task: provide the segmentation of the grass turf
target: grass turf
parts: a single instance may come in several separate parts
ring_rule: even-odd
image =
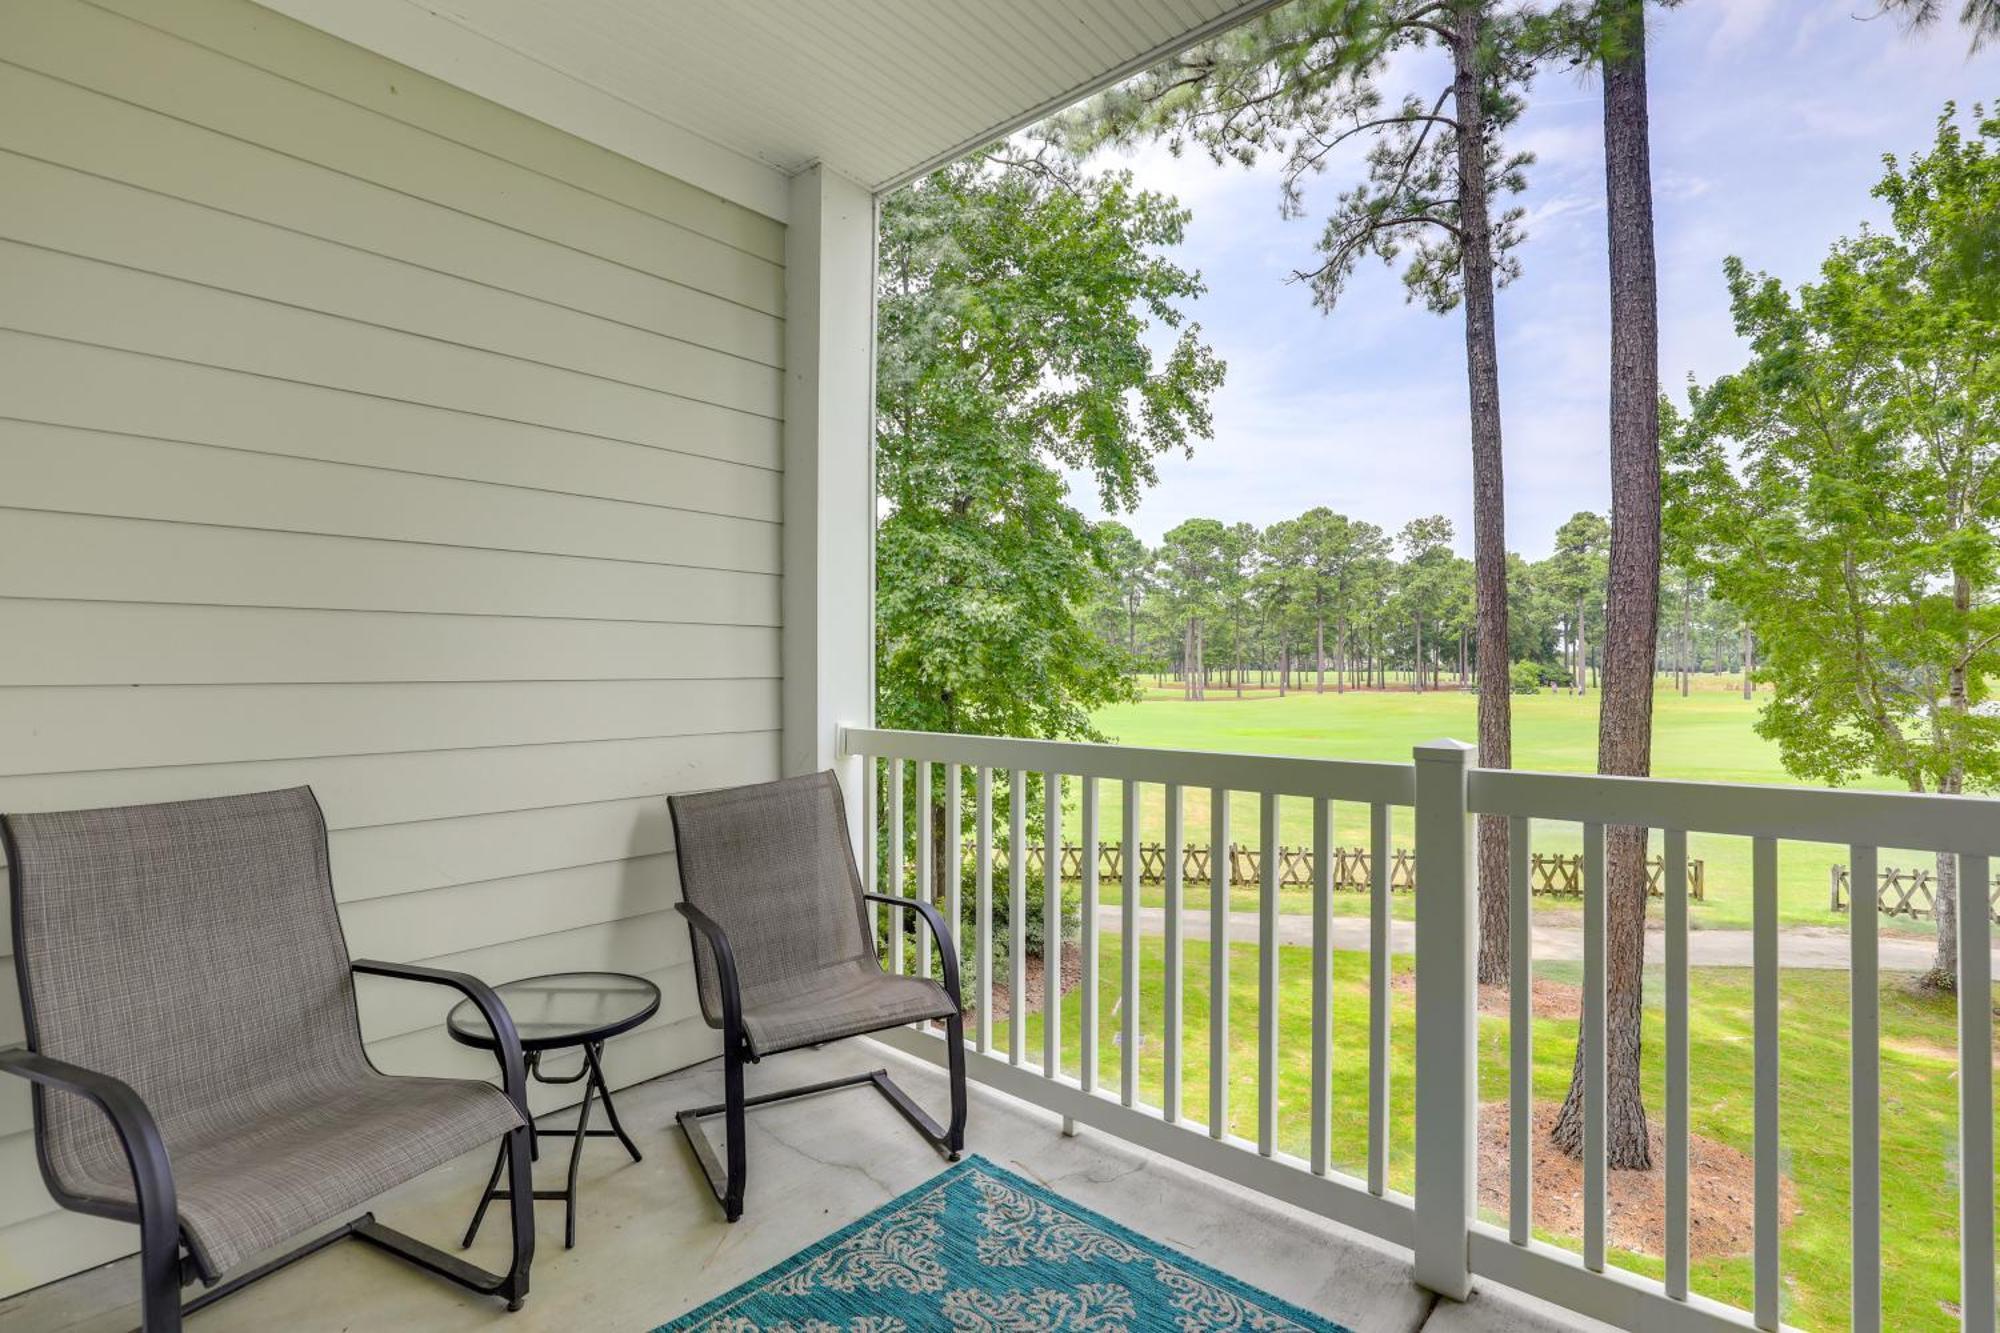
[[[1408,761],[1413,745],[1442,737],[1472,738],[1476,733],[1476,699],[1463,690],[1326,693],[1250,691],[1239,701],[1232,690],[1212,686],[1206,702],[1184,702],[1175,689],[1151,690],[1143,701],[1104,709],[1094,720],[1109,740],[1130,745],[1330,758]],[[1703,678],[1688,698],[1663,686],[1655,696],[1654,775],[1699,780],[1797,785],[1781,766],[1776,748],[1752,730],[1757,704],[1742,700],[1735,678]],[[1587,773],[1595,767],[1598,696],[1545,694],[1514,698],[1513,755],[1515,767]],[[1748,839],[1694,835],[1689,854],[1705,862],[1707,897],[1690,910],[1693,928],[1747,928],[1750,923],[1750,847]],[[1843,925],[1848,917],[1829,908],[1829,866],[1848,859],[1845,847],[1786,842],[1780,856],[1780,920],[1793,925]],[[1582,845],[1578,826],[1537,820],[1532,835],[1536,850],[1574,855]],[[1303,846],[1311,841],[1310,802],[1285,799],[1280,808],[1282,842]],[[1258,796],[1236,792],[1229,809],[1232,840],[1252,844],[1258,829]],[[1141,838],[1152,842],[1164,837],[1164,790],[1149,784],[1141,789]],[[1343,845],[1366,845],[1366,807],[1341,803],[1335,806],[1335,835]],[[1192,788],[1185,793],[1185,833],[1191,842],[1209,840],[1209,792]],[[1121,837],[1119,799],[1108,785],[1100,799],[1100,838]],[[1928,853],[1883,849],[1880,864],[1915,868],[1932,864]],[[1929,921],[1883,917],[1884,931],[1931,935]],[[1065,818],[1067,837],[1080,837],[1080,814],[1072,780]],[[1412,845],[1410,812],[1397,811],[1393,831],[1398,846]],[[1336,895],[1336,912],[1366,913],[1366,895]],[[1285,890],[1283,911],[1308,911],[1309,890]],[[1256,909],[1253,887],[1236,889],[1232,903],[1239,911]],[[1187,906],[1205,906],[1207,885],[1187,884]],[[1576,911],[1575,900],[1536,899],[1541,910]],[[1159,888],[1143,890],[1148,905],[1160,904]],[[1894,790],[1894,784],[1879,779],[1856,785]],[[1395,910],[1408,917],[1411,901],[1399,895]],[[1106,901],[1117,901],[1118,885],[1105,884]]]
[[[1957,1328],[1956,1044],[1953,1002],[1916,995],[1898,978],[1882,987],[1884,1326],[1899,1329]],[[1789,972],[1783,976],[1781,1012],[1781,1162],[1796,1187],[1799,1210],[1782,1238],[1783,1316],[1788,1324],[1841,1329],[1849,1325],[1848,978],[1840,973]],[[1746,969],[1699,969],[1690,978],[1691,1114],[1693,1132],[1750,1153],[1753,1098],[1750,977]],[[1331,1142],[1335,1168],[1365,1177],[1368,994],[1366,954],[1337,952],[1334,965]],[[1310,1149],[1310,952],[1288,947],[1280,952],[1279,1148],[1303,1156]],[[1259,988],[1255,945],[1236,945],[1230,953],[1229,1122],[1232,1133],[1255,1138]],[[1407,1193],[1413,1182],[1413,1003],[1408,993],[1393,991],[1389,1184]],[[1185,1118],[1205,1124],[1208,1113],[1208,949],[1204,942],[1185,945],[1183,1104]],[[1157,1106],[1162,1096],[1163,942],[1153,938],[1142,945],[1140,1099]],[[1116,1091],[1119,1075],[1119,940],[1107,935],[1101,945],[1099,980],[1099,1086]],[[1568,1086],[1577,1028],[1572,1020],[1536,1021],[1534,1097],[1559,1101]],[[1696,1260],[1691,1283],[1697,1292],[1746,1308],[1753,1294],[1750,1256]],[[1646,988],[1644,1093],[1652,1118],[1664,1116],[1662,987],[1655,975]],[[1480,1021],[1480,1082],[1484,1099],[1505,1101],[1507,1093],[1507,1019],[1488,1016]],[[1064,1068],[1078,1073],[1079,992],[1070,993],[1062,1007]],[[1657,1278],[1664,1268],[1659,1256],[1613,1251],[1614,1263]],[[1025,1062],[1041,1066],[1042,1014],[1025,1015]],[[1548,1241],[1580,1249],[1579,1238],[1544,1234]],[[1008,1035],[1004,1021],[994,1030],[995,1047],[1004,1051]],[[1553,967],[1545,975],[1573,982],[1575,970]],[[1395,958],[1394,971],[1407,972],[1410,959]]]

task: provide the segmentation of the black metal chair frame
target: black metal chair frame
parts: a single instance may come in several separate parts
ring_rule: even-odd
[[[530,1161],[531,1135],[524,1060],[519,1037],[508,1011],[489,985],[466,973],[372,960],[351,960],[351,972],[451,987],[475,1001],[496,1036],[505,1092],[525,1121],[505,1138],[512,1196],[512,1259],[506,1274],[494,1274],[381,1223],[367,1212],[227,1281],[204,1269],[197,1253],[182,1244],[176,1193],[167,1146],[145,1101],[131,1086],[116,1077],[36,1053],[36,1023],[24,952],[16,956],[28,1050],[0,1051],[0,1071],[32,1082],[38,1163],[51,1196],[64,1209],[136,1224],[140,1227],[142,1333],[178,1333],[185,1317],[344,1238],[354,1237],[480,1294],[504,1297],[511,1312],[520,1309],[527,1296],[535,1239]],[[132,1174],[136,1205],[125,1205],[73,1195],[60,1187],[43,1148],[44,1098],[49,1090],[85,1096],[106,1115],[119,1139]],[[0,820],[0,845],[8,856],[14,938],[22,939],[21,857],[4,820]],[[183,1304],[182,1287],[197,1279],[209,1288]]]
[[[749,1109],[865,1084],[874,1087],[947,1161],[957,1161],[963,1152],[967,1109],[963,1020],[956,1003],[961,993],[956,944],[939,911],[924,901],[876,893],[862,893],[864,901],[911,909],[920,915],[939,944],[946,991],[955,1004],[946,1024],[951,1109],[949,1127],[942,1127],[880,1068],[856,1075],[746,1098],[743,1066],[761,1060],[745,1037],[735,959],[725,932],[713,919],[686,901],[676,906],[712,951],[723,1010],[725,1102],[678,1112],[676,1118],[729,1222],[741,1218],[747,1181],[746,1113]],[[700,1121],[724,1115],[726,1165],[718,1156]]]

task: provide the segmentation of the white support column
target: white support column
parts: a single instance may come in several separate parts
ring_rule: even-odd
[[[1477,1113],[1475,983],[1476,926],[1473,821],[1468,809],[1468,775],[1473,747],[1447,739],[1416,747],[1416,863],[1422,889],[1416,894],[1415,1211],[1414,1279],[1442,1296],[1463,1300],[1471,1289],[1467,1240],[1474,1201],[1475,1131]]]
[[[782,769],[787,775],[838,767],[848,800],[850,829],[861,829],[859,771],[838,752],[840,725],[872,725],[873,526],[875,502],[873,463],[875,200],[865,188],[814,165],[792,177],[786,249],[785,397],[782,559]]]

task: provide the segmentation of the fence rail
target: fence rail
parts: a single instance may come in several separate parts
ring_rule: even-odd
[[[1529,884],[1534,897],[1582,898],[1584,856],[1535,852],[1530,857]],[[1334,846],[1329,887],[1336,892],[1369,892],[1373,879],[1369,846]],[[1277,882],[1279,888],[1310,888],[1314,885],[1315,853],[1311,845],[1279,846]],[[1259,847],[1230,842],[1225,855],[1233,889],[1261,884],[1263,853]],[[1137,844],[1139,883],[1160,885],[1166,879],[1168,848],[1163,842]],[[1404,893],[1416,891],[1414,850],[1400,846],[1391,848],[1388,881],[1390,892]],[[1212,878],[1210,845],[1185,842],[1182,849],[1182,881],[1206,882]],[[1097,872],[1101,880],[1123,880],[1127,844],[1100,840]],[[1083,877],[1084,846],[1067,840],[1061,846],[1061,878],[1074,883]],[[1665,857],[1653,857],[1647,861],[1649,897],[1662,898],[1665,892]],[[1705,863],[1698,858],[1688,861],[1689,895],[1697,901],[1705,899]],[[1029,842],[1026,854],[1029,877],[1045,875],[1045,849],[1041,843]],[[977,854],[975,840],[965,839],[961,854],[969,860]],[[994,865],[1004,867],[1008,855],[1004,847],[993,850]]]
[[[1929,868],[1906,870],[1895,867],[1882,867],[1878,873],[1877,902],[1878,912],[1883,915],[1931,919],[1936,915],[1936,871]],[[1851,909],[1851,875],[1848,866],[1836,863],[1830,867],[1829,880],[1830,909],[1836,912],[1845,912]],[[2000,924],[2000,878],[1989,884],[1988,901],[1989,919]]]
[[[1958,856],[1961,881],[1985,885],[2000,849],[2000,801],[1476,769],[1468,748],[1448,741],[1417,747],[1411,765],[1370,764],[848,728],[842,752],[861,762],[869,886],[903,898],[911,893],[903,819],[917,817],[915,892],[938,902],[977,945],[973,1079],[1411,1250],[1419,1284],[1461,1298],[1479,1274],[1621,1326],[1662,1330],[1778,1329],[1781,1304],[1778,891],[1781,840],[1845,844],[1859,882],[1876,882],[1879,846],[1938,847]],[[1510,894],[1508,1223],[1502,1228],[1477,1219],[1474,1187],[1479,1099],[1475,816],[1507,820],[1511,883],[1577,894],[1582,904],[1583,1241],[1581,1258],[1532,1235],[1533,936],[1529,892]],[[1747,1311],[1690,1292],[1689,904],[1696,883],[1689,834],[1747,837],[1752,851],[1753,1300]],[[1657,1280],[1619,1267],[1607,1244],[1607,829],[1624,825],[1661,831],[1655,881],[1664,899],[1664,1277]],[[1878,913],[1851,913],[1850,1242],[1852,1326],[1860,1333],[1882,1330],[1882,1189]],[[1026,1050],[1026,1004],[1010,1004],[1004,1032],[994,1030],[991,986],[997,895],[1005,894],[1013,995],[1021,997],[1032,855],[996,858],[992,795],[1000,782],[1008,787],[1009,847],[1042,848],[1043,914],[1060,909],[1065,798],[1073,790],[1082,825],[1073,868],[1082,892],[1081,976],[1073,996],[1063,993],[1059,968],[1045,968],[1041,1051]],[[1958,1006],[1958,1177],[1982,1186],[1960,1192],[1960,1316],[1969,1329],[1995,1327],[1993,1010],[1983,1001]],[[1369,897],[1365,1176],[1345,1175],[1332,1164],[1332,895],[1338,879],[1364,879]],[[1416,844],[1399,864],[1424,863],[1427,889],[1415,897],[1414,1192],[1390,1189],[1391,973],[1392,813],[1413,808]],[[1310,965],[1310,992],[1309,1079],[1309,1126],[1302,1157],[1279,1147],[1280,889],[1301,873],[1312,887]],[[1181,930],[1188,879],[1209,883],[1209,941],[1235,944],[1229,891],[1245,872],[1257,888],[1255,1045],[1232,1042],[1232,947],[1207,948],[1205,976],[1192,975]],[[1164,892],[1162,949],[1140,950],[1138,888],[1149,854],[1142,844],[1108,860],[1098,832],[1101,788],[1109,782],[1127,830],[1138,827],[1142,787],[1162,788],[1166,834],[1154,859]],[[962,865],[934,886],[927,803],[941,775],[949,828],[968,779],[976,792],[970,883]],[[1974,898],[1959,905],[1959,991],[1982,998],[1990,991],[1993,916]],[[1100,1016],[1100,887],[1106,873],[1120,880],[1118,1004]],[[1190,857],[1183,799],[1189,787],[1208,793],[1208,848],[1242,846],[1247,856]],[[1343,802],[1367,808],[1368,841],[1360,850],[1334,846],[1334,809]],[[1536,854],[1532,835],[1546,821],[1580,828],[1581,857]],[[1281,801],[1310,803],[1313,841],[1304,849],[1280,844]],[[902,1048],[944,1064],[943,1039],[928,1025],[890,1035]],[[1254,1108],[1232,1116],[1232,1062],[1255,1059]],[[1255,837],[1232,838],[1230,794],[1256,797]],[[1184,1061],[1206,1052],[1206,1107],[1188,1105]],[[1111,1028],[1116,1078],[1100,1086],[1100,1025]],[[882,940],[888,966],[905,971],[903,932],[892,924]],[[1141,1097],[1141,1045],[1159,1050],[1160,1072]],[[1141,966],[1162,1000],[1142,1017]],[[1206,1041],[1185,1030],[1190,1012],[1205,1015]],[[1069,1002],[1081,1010],[1073,1032],[1061,1019]],[[1043,785],[1030,811],[1030,776]],[[1188,1006],[1190,988],[1211,1002]]]

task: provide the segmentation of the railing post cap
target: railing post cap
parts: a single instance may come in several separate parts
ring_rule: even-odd
[[[1417,745],[1413,749],[1414,758],[1419,761],[1444,762],[1463,766],[1469,764],[1476,749],[1474,745],[1451,738],[1445,738]]]

